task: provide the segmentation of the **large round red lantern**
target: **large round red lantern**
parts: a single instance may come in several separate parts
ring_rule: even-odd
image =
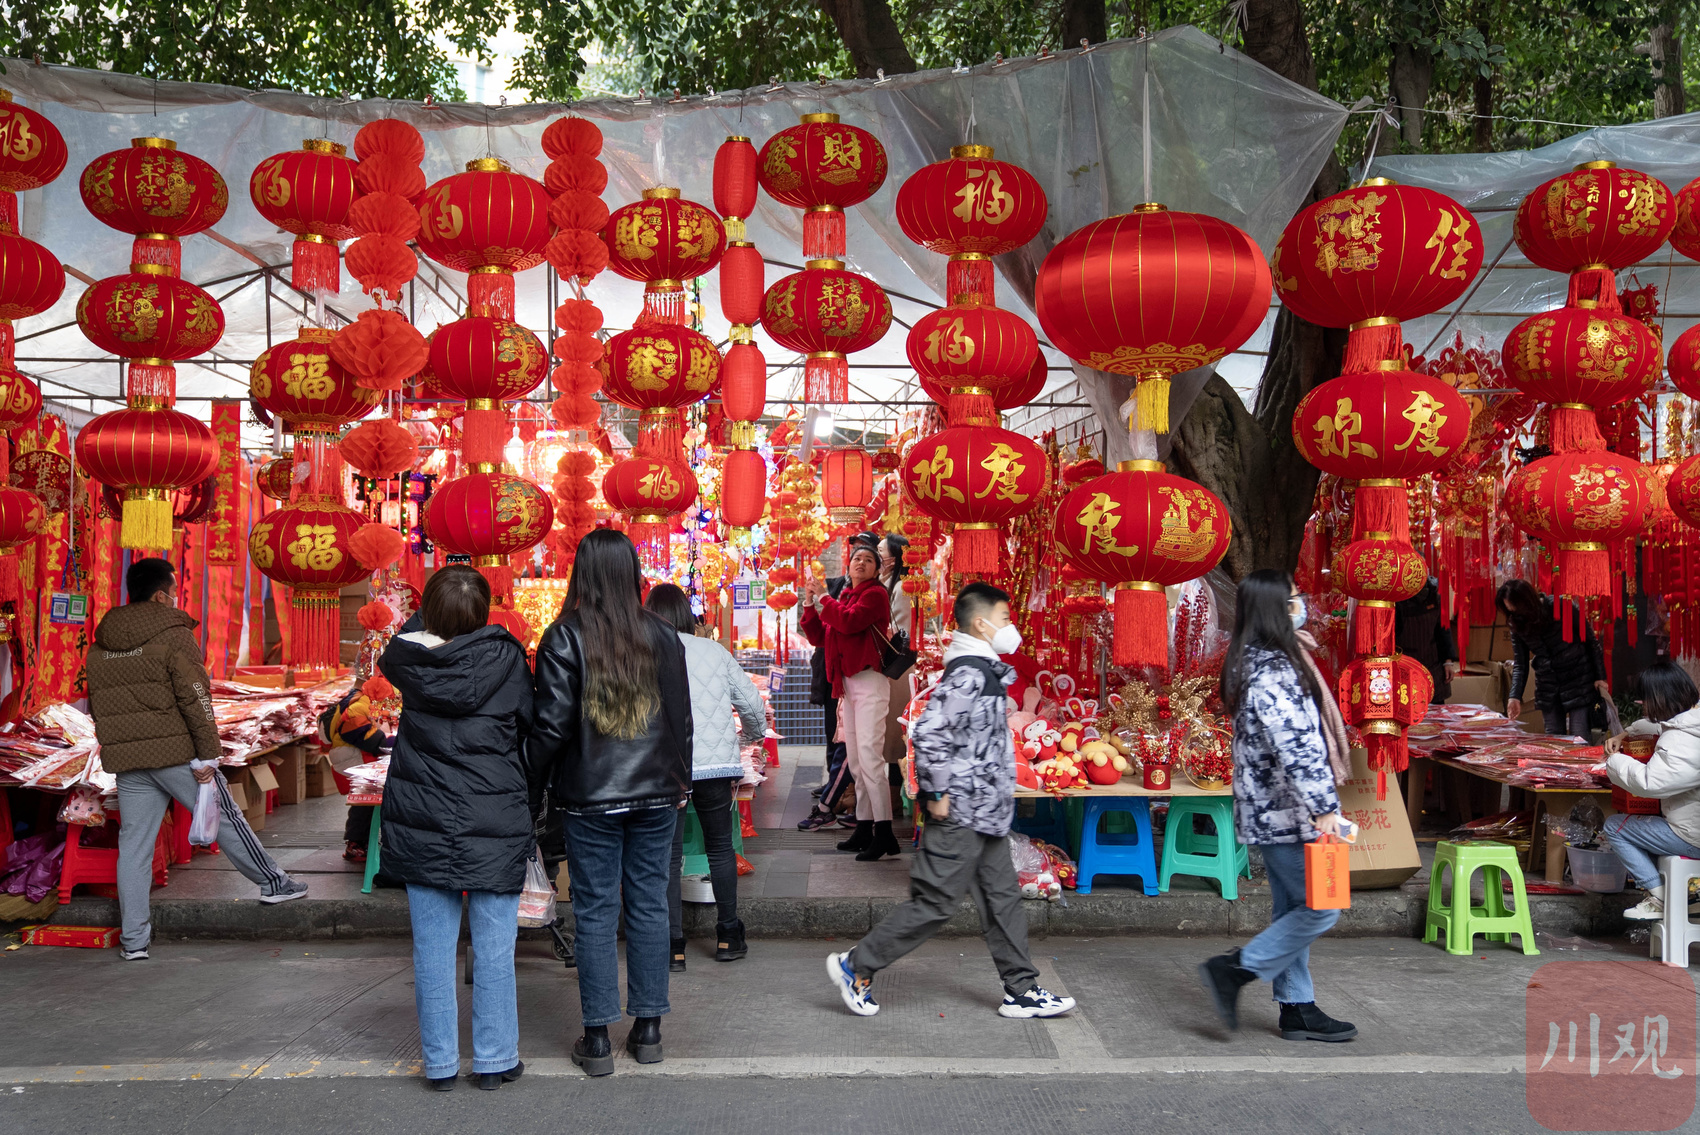
[[[511,432],[504,403],[523,396],[536,388],[548,376],[549,356],[540,338],[512,319],[486,314],[473,314],[439,327],[429,339],[429,367],[435,387],[449,397],[466,400],[463,418],[463,457],[471,464],[496,464]]]
[[[76,459],[94,480],[124,490],[120,543],[122,547],[161,550],[171,547],[172,513],[171,491],[201,481],[215,470],[219,457],[217,443],[207,425],[177,410],[129,408],[100,415],[81,428],[75,444]]]
[[[805,209],[803,247],[806,259],[842,257],[845,250],[845,222],[843,210],[867,200],[882,186],[887,174],[887,155],[877,138],[866,130],[840,122],[835,113],[802,114],[800,124],[779,131],[760,149],[757,179],[770,196],[784,204]]]
[[[469,273],[468,305],[471,312],[513,318],[513,273],[541,264],[553,229],[548,215],[550,198],[542,184],[514,172],[500,159],[484,158],[468,162],[465,171],[440,180],[428,189],[419,207],[421,228],[417,244],[428,257],[450,268]]]
[[[685,323],[684,281],[703,275],[718,264],[725,246],[725,234],[720,219],[706,207],[682,198],[677,188],[659,187],[644,190],[640,201],[619,208],[610,215],[602,235],[609,248],[609,267],[623,278],[645,282],[645,315],[669,323]]]
[[[1093,578],[1117,584],[1112,657],[1121,666],[1166,666],[1168,662],[1166,587],[1202,576],[1218,564],[1227,551],[1232,532],[1229,514],[1220,500],[1203,487],[1167,472],[1160,461],[1136,460],[1121,463],[1117,471],[1089,481],[1066,494],[1059,508],[1054,530],[1057,546],[1065,560]]]
[[[64,287],[65,273],[58,259],[42,245],[0,227],[0,320],[22,319],[46,311],[59,299]]]
[[[1568,306],[1531,316],[1517,325],[1507,336],[1502,351],[1507,378],[1515,386],[1542,401],[1551,403],[1551,442],[1554,450],[1604,449],[1593,408],[1615,405],[1642,395],[1659,376],[1663,364],[1658,336],[1644,323],[1613,309],[1615,305],[1597,307],[1585,300],[1582,305]]]
[[[201,354],[220,341],[225,325],[223,310],[210,294],[159,265],[137,265],[138,271],[97,281],[83,293],[77,304],[77,321],[85,336],[100,349],[131,360],[125,387],[129,399],[144,398],[168,405],[175,400],[175,368],[172,361]]]
[[[249,550],[255,567],[273,581],[290,586],[291,616],[287,663],[309,666],[337,666],[340,661],[341,588],[364,580],[369,574],[351,552],[350,542],[366,520],[359,513],[327,500],[311,499],[285,505],[266,514],[249,533]]]
[[[1569,597],[1610,594],[1609,544],[1641,531],[1653,501],[1653,487],[1641,464],[1629,458],[1609,453],[1573,452],[1544,457],[1520,469],[1511,479],[1505,492],[1509,511],[1523,518],[1529,530],[1550,543],[1556,563],[1555,592]]]
[[[47,117],[38,112],[14,103],[11,92],[0,89],[0,192],[13,194],[45,186],[57,178],[65,169],[68,153],[62,134]],[[15,222],[15,215],[9,207],[0,207],[0,222]]]
[[[1469,407],[1455,390],[1438,379],[1411,370],[1363,374],[1347,374],[1319,385],[1300,400],[1293,416],[1292,441],[1307,461],[1324,472],[1352,480],[1415,477],[1443,470],[1467,439],[1470,423]]]
[[[696,501],[698,487],[695,477],[683,461],[642,454],[637,454],[615,463],[605,474],[602,484],[603,495],[611,507],[625,515],[633,541],[650,564],[659,565],[665,562],[670,521]]]
[[[952,552],[953,569],[963,572],[990,572],[998,569],[998,525],[1038,506],[1049,484],[1049,465],[1042,449],[1033,439],[996,427],[954,427],[918,440],[904,457],[901,475],[907,496],[923,514],[955,524]]]
[[[1700,454],[1688,458],[1678,464],[1665,483],[1665,502],[1670,511],[1689,525],[1700,527]]]
[[[351,421],[364,417],[381,400],[381,392],[362,388],[331,356],[329,346],[336,333],[326,328],[302,327],[295,339],[274,345],[259,355],[250,370],[250,393],[260,406],[302,432],[332,432]]]
[[[1065,237],[1048,254],[1039,271],[1035,290],[1037,318],[1051,343],[1073,359],[1092,368],[1138,378],[1134,428],[1168,431],[1168,378],[1174,374],[1215,363],[1242,344],[1260,326],[1270,303],[1270,271],[1260,250],[1247,234],[1229,223],[1207,215],[1170,211],[1158,204],[1146,204],[1129,213],[1094,222]]]
[[[358,235],[349,222],[349,211],[358,193],[354,177],[358,163],[346,156],[346,147],[325,139],[307,139],[299,150],[276,154],[260,162],[250,177],[249,194],[258,213],[284,231],[293,234],[291,285],[304,290],[335,292],[341,287],[337,243]]]
[[[43,405],[43,399],[39,386],[23,374],[4,366],[0,366],[0,431],[10,431],[28,427],[37,421]]]
[[[47,515],[41,500],[28,490],[0,484],[0,601],[20,601],[23,597],[19,577],[19,560],[17,550],[34,539],[46,525]]]
[[[688,327],[664,324],[648,324],[614,336],[607,341],[608,374],[604,388],[609,398],[623,405],[646,412],[672,410],[693,404],[707,395],[719,378],[721,362],[719,353],[710,339]]]
[[[907,356],[918,377],[946,388],[996,398],[1001,391],[1027,380],[1038,352],[1037,337],[1027,322],[1012,312],[987,304],[972,302],[935,309],[914,322],[906,340]]]
[[[513,586],[509,557],[534,546],[548,534],[555,513],[548,493],[527,478],[499,472],[477,472],[450,481],[436,489],[426,506],[425,525],[431,539],[449,551],[472,556],[474,566],[490,581],[493,595],[507,595]]]
[[[1666,366],[1671,379],[1679,391],[1690,398],[1700,398],[1700,324],[1696,324],[1685,331],[1672,342],[1667,351]]]
[[[778,343],[805,355],[805,400],[811,402],[842,402],[848,399],[848,355],[876,344],[891,326],[891,303],[878,283],[846,270],[837,260],[812,260],[804,271],[788,275],[769,288],[764,296],[762,325]]]
[[[1048,201],[1037,180],[1022,167],[994,159],[994,147],[981,145],[952,146],[950,159],[925,165],[905,180],[896,197],[895,212],[898,223],[909,239],[933,252],[950,256],[945,297],[953,303],[963,296],[978,296],[989,302],[993,293],[993,274],[990,258],[1024,246],[1038,234],[1048,214]]]
[[[1676,222],[1676,208],[1670,190],[1659,180],[1636,170],[1619,168],[1611,161],[1587,162],[1538,186],[1523,199],[1515,216],[1514,237],[1519,248],[1537,266],[1561,273],[1596,267],[1619,269],[1633,265],[1652,255],[1665,241]]]
[[[1347,596],[1357,601],[1357,608],[1351,629],[1353,650],[1360,654],[1384,653],[1393,649],[1395,626],[1395,603],[1416,595],[1428,580],[1428,565],[1407,541],[1392,539],[1389,534],[1376,533],[1367,538],[1354,540],[1341,550],[1334,563],[1334,576]]]
[[[1696,178],[1675,194],[1675,220],[1669,236],[1670,243],[1675,250],[1690,259],[1700,259],[1700,211],[1696,210],[1700,202],[1700,178]]]
[[[840,526],[857,524],[874,496],[874,458],[861,448],[829,449],[822,463],[821,480],[821,499],[831,520]]]
[[[133,138],[130,148],[97,156],[82,172],[79,188],[87,210],[99,220],[113,228],[136,236],[131,262],[168,266],[175,272],[182,266],[179,238],[210,228],[222,218],[228,205],[228,188],[219,173],[206,161],[176,150],[175,141],[154,137]]]

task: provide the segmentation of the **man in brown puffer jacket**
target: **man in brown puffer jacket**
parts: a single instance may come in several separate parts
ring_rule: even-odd
[[[275,903],[305,896],[307,886],[288,877],[268,854],[236,806],[217,767],[220,747],[201,650],[193,632],[197,621],[175,606],[175,576],[170,562],[151,557],[134,562],[125,576],[130,602],[102,617],[85,663],[90,705],[104,768],[117,776],[120,819],[117,885],[122,917],[121,955],[126,961],[147,959],[151,933],[149,903],[154,845],[164,816],[173,799],[193,810],[200,784],[214,783],[220,803],[218,845],[241,874],[262,887],[261,902]]]

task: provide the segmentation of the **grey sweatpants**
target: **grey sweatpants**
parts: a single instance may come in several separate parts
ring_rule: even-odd
[[[173,799],[193,810],[199,786],[188,763],[163,769],[135,770],[116,773],[120,820],[117,886],[122,921],[121,944],[127,950],[146,948],[151,940],[150,904],[154,845],[164,817]],[[221,773],[214,772],[221,805],[217,846],[244,877],[261,886],[264,893],[271,894],[286,884],[289,878],[268,854],[236,806]]]
[[[926,942],[954,916],[964,894],[972,894],[980,913],[988,946],[1006,991],[1017,996],[1035,986],[1038,975],[1029,958],[1027,923],[1007,836],[988,836],[950,820],[926,820],[920,852],[912,857],[910,899],[898,907],[856,945],[852,957],[856,975],[868,978]]]

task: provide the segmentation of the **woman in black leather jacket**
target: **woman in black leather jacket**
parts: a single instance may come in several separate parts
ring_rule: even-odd
[[[527,744],[533,767],[549,767],[549,793],[565,819],[584,1036],[575,1042],[571,1059],[592,1076],[613,1073],[607,1026],[620,1020],[616,937],[623,899],[627,942],[627,1011],[636,1019],[625,1044],[641,1064],[662,1060],[659,1018],[668,1011],[668,876],[675,815],[689,797],[692,761],[691,701],[683,647],[674,628],[641,606],[641,568],[635,548],[625,534],[601,528],[580,541],[561,615],[543,635],[537,651],[535,725]]]

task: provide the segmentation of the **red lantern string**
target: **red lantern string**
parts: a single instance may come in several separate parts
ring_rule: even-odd
[[[297,151],[275,155],[260,162],[249,179],[250,198],[261,215],[285,231],[295,234],[292,250],[291,284],[302,291],[335,293],[340,290],[339,251],[337,242],[355,235],[347,216],[356,195],[355,161],[346,157],[346,147],[325,139],[310,139]]]

